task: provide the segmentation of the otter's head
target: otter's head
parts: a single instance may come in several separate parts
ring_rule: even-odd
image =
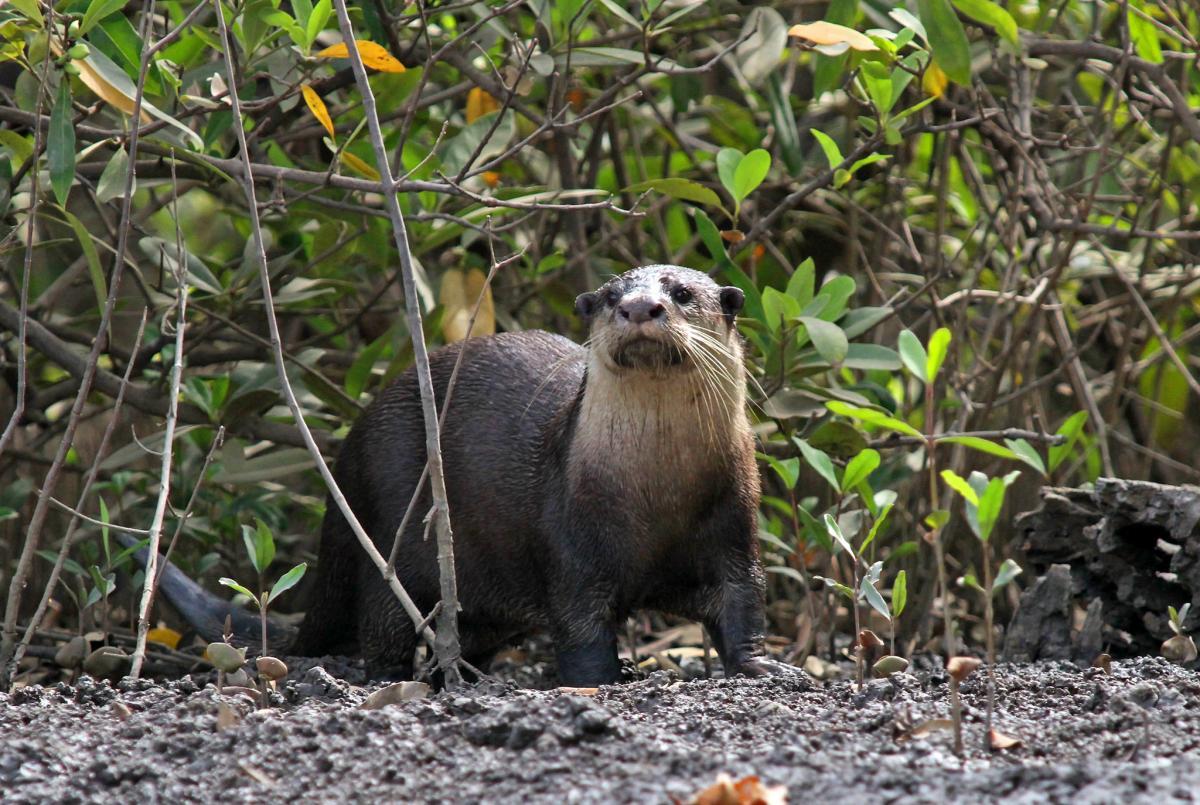
[[[744,293],[736,287],[720,287],[702,272],[678,266],[652,265],[629,271],[612,279],[595,291],[580,295],[576,301],[576,310],[589,325],[589,343],[594,357],[606,368],[617,373],[639,372],[659,376],[676,372],[698,372],[704,375],[740,373],[740,342],[736,333],[735,319],[744,302]]]

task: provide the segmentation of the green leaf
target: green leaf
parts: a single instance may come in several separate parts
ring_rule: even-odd
[[[63,208],[63,214],[74,232],[86,260],[89,274],[97,301],[98,311],[102,311],[105,305],[108,293],[106,277],[92,235],[83,223],[72,213]]]
[[[919,19],[914,16],[908,11],[902,7],[898,7],[888,12],[889,16],[894,19],[906,28],[914,31],[916,35],[922,39],[927,41],[928,37],[924,26]]]
[[[243,538],[245,546],[252,564],[260,575],[264,573],[274,559],[275,547],[272,535],[267,525],[261,520],[256,520],[255,528],[248,525],[242,525]]]
[[[842,329],[831,322],[813,317],[803,316],[799,320],[805,327],[809,337],[818,352],[825,360],[834,365],[840,364],[846,357],[848,349],[848,341]]]
[[[744,156],[742,152],[734,148],[721,148],[716,157],[716,162],[719,178],[721,183],[735,201],[739,201],[735,192],[735,177],[736,171]]]
[[[128,154],[124,147],[116,150],[105,167],[97,183],[96,198],[102,204],[124,196],[125,186],[128,170]],[[136,191],[136,181],[133,190]]]
[[[733,193],[735,200],[739,203],[743,200],[761,184],[768,174],[771,163],[770,153],[760,148],[752,151],[740,160],[733,177],[734,188]]]
[[[992,586],[993,592],[997,591],[1005,586],[1022,573],[1022,569],[1013,559],[1009,558],[1002,563],[995,578]]]
[[[82,18],[77,36],[85,36],[98,22],[124,8],[127,0],[93,0],[88,6]]]
[[[961,444],[970,448],[990,455],[1013,460],[1018,460],[1019,456],[1010,449],[989,440],[973,436],[951,436],[939,439],[937,443]]]
[[[836,543],[852,557],[856,554],[833,516],[827,513],[823,517],[823,523],[828,534]]]
[[[968,482],[952,470],[946,469],[940,472],[942,478],[952,489],[960,494],[971,505],[978,506],[979,502],[979,498],[975,491]]]
[[[830,168],[835,168],[843,162],[844,158],[836,142],[828,135],[817,129],[810,129],[810,131],[821,147],[826,157]]]
[[[874,540],[886,521],[895,502],[886,504],[881,512],[877,515],[873,524],[862,544],[859,549],[859,555],[863,556],[867,548]]]
[[[667,178],[645,181],[628,187],[622,192],[640,193],[650,189],[673,198],[702,204],[722,210],[722,205],[716,193],[709,188],[689,179],[681,178]]]
[[[1049,469],[1052,473],[1070,454],[1081,435],[1083,427],[1087,420],[1088,416],[1087,412],[1081,410],[1069,417],[1057,430],[1056,434],[1065,437],[1066,441],[1059,445],[1051,446],[1048,451]]]
[[[797,437],[793,439],[800,450],[805,460],[820,476],[826,480],[835,491],[842,491],[832,461],[827,454],[811,446],[804,440]]]
[[[824,297],[824,303],[814,315],[827,321],[836,321],[841,318],[846,309],[846,305],[856,289],[856,284],[852,277],[844,275],[839,275],[821,286],[814,301],[818,298]]]
[[[764,458],[785,484],[786,488],[791,489],[795,487],[798,480],[800,467],[800,459],[796,457],[782,460],[763,454]]]
[[[245,587],[228,577],[223,577],[219,579],[219,583],[230,588],[252,600],[258,606],[258,601],[257,597]]]
[[[926,366],[926,378],[929,383],[934,382],[946,357],[951,339],[951,333],[947,328],[943,327],[935,331],[930,338]]]
[[[859,420],[866,423],[896,431],[911,436],[919,437],[923,435],[915,428],[901,420],[873,409],[852,406],[840,401],[828,401],[825,406],[833,413]]]
[[[636,29],[640,29],[641,25],[627,10],[614,0],[600,0],[601,4],[605,6],[609,11],[628,25]]]
[[[953,0],[954,6],[965,15],[981,23],[993,27],[1000,36],[1014,46],[1019,46],[1018,29],[1017,24],[1009,12],[996,3],[989,0]],[[1134,16],[1130,11],[1130,17]]]
[[[892,590],[892,602],[893,618],[899,618],[905,608],[907,599],[907,579],[905,570],[900,570],[895,579]]]
[[[899,334],[898,347],[901,359],[905,366],[912,374],[923,382],[928,383],[927,369],[928,363],[928,356],[923,346],[917,336],[909,330],[904,330]]]
[[[840,187],[847,183],[852,179],[854,174],[862,167],[889,159],[891,155],[878,153],[873,153],[854,162],[848,170],[838,172],[845,174],[844,181],[839,179],[835,181],[835,186]],[[931,98],[927,100],[936,100],[936,98]]]
[[[917,0],[918,14],[927,32],[934,59],[951,80],[967,86],[971,80],[970,50],[965,31],[948,0]]]
[[[74,178],[76,154],[75,147],[76,142],[72,119],[70,83],[66,74],[61,76],[56,101],[51,114],[49,133],[47,143],[47,160],[53,192],[59,204],[65,207]]]
[[[37,0],[9,0],[8,4],[14,8],[21,14],[38,25],[40,27],[44,27],[44,19],[39,7]]]
[[[316,38],[324,29],[332,14],[332,4],[331,0],[319,0],[313,8],[312,14],[308,18],[305,28],[306,38],[310,47],[313,42]]]
[[[945,526],[948,522],[950,518],[950,512],[943,509],[938,509],[929,513],[924,519],[923,523],[932,529],[939,529]]]
[[[1046,468],[1041,456],[1037,451],[1029,442],[1024,439],[1006,439],[1005,444],[1013,451],[1017,458],[1030,466],[1036,470],[1042,475],[1046,475]]]
[[[899,355],[893,350],[887,347],[873,344],[850,344],[842,364],[844,367],[852,369],[894,371],[900,369],[901,363]]]
[[[896,100],[893,89],[890,70],[880,62],[866,61],[860,66],[861,76],[873,103],[879,116],[886,120]]]
[[[1139,10],[1144,9],[1144,3],[1140,0],[1130,0],[1127,11],[1127,17],[1129,33],[1137,53],[1140,57],[1148,61],[1161,64],[1163,60],[1163,55],[1155,26],[1135,12],[1135,8]]]
[[[989,539],[1001,512],[1004,502],[1007,487],[1002,478],[993,478],[989,482],[984,492],[979,498],[977,513],[980,539],[985,542]]]
[[[874,449],[866,448],[848,462],[842,476],[842,488],[846,490],[854,489],[861,482],[866,480],[880,464],[880,454]]]
[[[809,257],[799,264],[789,279],[786,289],[787,295],[794,299],[803,308],[811,303],[814,296],[815,270],[813,259]]]
[[[774,288],[769,287],[763,290],[762,298],[763,320],[773,333],[778,333],[785,320],[790,320],[798,317],[801,311],[798,303],[792,298]]]
[[[860,584],[860,590],[868,604],[877,612],[882,616],[890,621],[892,617],[886,602],[873,583],[866,577],[862,577]]]
[[[279,578],[270,591],[268,598],[268,603],[272,602],[280,595],[293,587],[301,580],[305,573],[307,568],[306,563],[300,563]]]

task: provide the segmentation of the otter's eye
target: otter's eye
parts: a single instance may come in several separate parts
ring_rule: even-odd
[[[691,301],[693,297],[692,291],[682,285],[672,291],[672,297],[675,302],[679,304],[685,304]]]
[[[605,301],[608,306],[615,307],[619,299],[619,295],[615,289],[609,289],[605,295]]]

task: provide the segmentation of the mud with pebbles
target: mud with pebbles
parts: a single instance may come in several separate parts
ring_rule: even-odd
[[[996,729],[1022,743],[999,753],[984,748],[987,674],[978,672],[963,683],[967,745],[964,757],[954,756],[950,732],[920,730],[921,723],[948,715],[948,678],[936,664],[868,683],[860,692],[852,681],[810,682],[803,678],[676,681],[665,674],[587,694],[519,689],[511,682],[486,684],[365,710],[358,706],[382,685],[366,683],[353,664],[297,660],[266,710],[240,695],[219,695],[204,676],[171,681],[98,682],[84,676],[73,685],[25,688],[0,696],[0,799],[12,803],[148,801],[192,802],[251,801],[554,802],[683,802],[722,773],[759,776],[766,784],[787,786],[792,802],[942,802],[954,800],[1025,802],[1191,801],[1200,787],[1200,677],[1156,658],[1114,663],[1111,672],[1050,663],[998,668]]]

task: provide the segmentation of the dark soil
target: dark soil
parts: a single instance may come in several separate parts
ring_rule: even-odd
[[[517,689],[510,683],[493,683],[373,710],[355,709],[377,685],[358,687],[353,667],[326,663],[350,682],[298,660],[271,709],[257,710],[244,696],[223,696],[193,680],[109,683],[83,678],[75,686],[29,687],[0,697],[0,800],[17,803],[140,801],[198,802],[281,801],[654,802],[687,799],[722,773],[759,775],[766,784],[787,786],[792,801],[929,802],[1003,799],[1008,802],[1191,801],[1200,784],[1200,677],[1155,658],[1113,663],[1111,674],[1050,663],[999,668],[996,728],[1024,743],[999,753],[983,749],[987,674],[978,672],[964,683],[967,751],[962,760],[954,755],[949,731],[911,737],[913,726],[948,714],[947,678],[937,667],[870,682],[860,693],[852,682],[810,683],[802,678],[676,682],[664,674],[590,695]],[[233,712],[236,723],[218,727],[219,702]]]

